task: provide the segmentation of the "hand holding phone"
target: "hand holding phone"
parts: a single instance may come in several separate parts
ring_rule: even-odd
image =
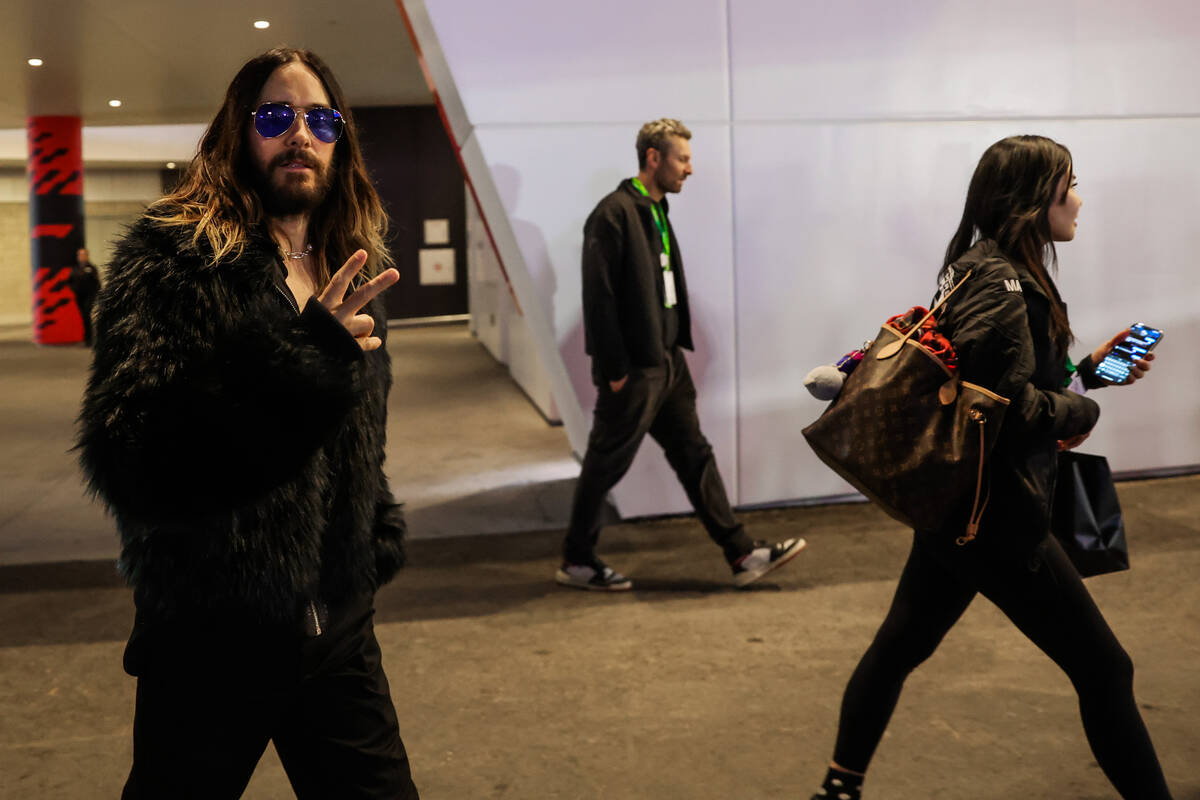
[[[1096,365],[1096,374],[1104,380],[1112,384],[1127,384],[1139,379],[1149,367],[1135,362],[1153,360],[1151,352],[1163,337],[1163,331],[1135,322],[1123,336],[1119,335],[1107,345],[1108,352]]]

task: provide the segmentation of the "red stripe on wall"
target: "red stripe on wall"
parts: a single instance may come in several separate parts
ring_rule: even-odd
[[[62,239],[69,235],[74,229],[74,225],[70,224],[41,224],[34,227],[31,232],[31,238],[39,238],[45,236]]]
[[[81,130],[78,117],[56,116],[40,116],[27,118],[27,133],[30,156],[27,169],[30,177],[30,186],[37,186],[47,174],[55,169],[63,177],[76,173],[82,176],[83,168]],[[57,194],[82,194],[82,181],[73,181],[69,184],[58,187]],[[49,187],[41,187],[48,191]]]
[[[73,294],[65,284],[70,268],[39,268],[34,275],[35,338],[39,344],[70,344],[83,341],[83,322]]]

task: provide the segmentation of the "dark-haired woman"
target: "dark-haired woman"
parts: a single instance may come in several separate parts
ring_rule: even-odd
[[[999,140],[984,153],[971,181],[960,226],[950,241],[938,284],[938,298],[970,273],[939,314],[939,326],[956,347],[962,379],[987,387],[1011,400],[991,456],[989,502],[975,540],[956,544],[970,509],[955,514],[945,530],[917,531],[888,615],[846,686],[832,765],[815,799],[859,800],[865,773],[910,672],[930,656],[978,593],[990,600],[1067,674],[1077,691],[1084,728],[1096,760],[1123,799],[1162,800],[1170,797],[1157,757],[1133,698],[1132,664],[1048,528],[1049,507],[1055,481],[1056,451],[1078,446],[1095,426],[1100,410],[1091,398],[1065,389],[1071,332],[1065,306],[1049,273],[1055,262],[1054,242],[1073,240],[1081,200],[1076,192],[1070,152],[1057,142],[1034,135]],[[1123,330],[1077,365],[1086,387],[1102,386],[1093,368],[1125,334]],[[1138,363],[1129,382],[1143,377],[1152,356]]]

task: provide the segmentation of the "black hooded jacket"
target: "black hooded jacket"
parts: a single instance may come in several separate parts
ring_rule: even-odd
[[[990,491],[979,534],[981,539],[1004,537],[1017,545],[1034,546],[1047,534],[1057,465],[1057,442],[1090,432],[1099,418],[1099,407],[1091,398],[1063,388],[1067,380],[1066,353],[1060,352],[1050,339],[1050,299],[1030,271],[1018,262],[1008,258],[993,241],[983,240],[941,272],[935,303],[970,271],[970,277],[938,313],[939,329],[950,339],[957,353],[961,379],[979,384],[1010,400],[988,467]],[[1090,355],[1078,367],[1089,389],[1104,385],[1095,378]],[[962,520],[955,514],[950,529],[962,529]]]
[[[254,230],[241,254],[213,265],[207,245],[193,246],[191,228],[165,228],[143,217],[119,244],[97,307],[95,358],[82,406],[78,444],[86,479],[114,516],[122,541],[120,568],[134,589],[139,611],[164,619],[177,614],[231,614],[264,622],[293,621],[306,600],[336,601],[373,592],[403,565],[405,524],[382,471],[390,364],[385,347],[364,354],[344,327],[315,298],[299,313],[285,281],[277,246],[263,230]],[[377,301],[369,306],[377,336],[386,336],[386,320]]]

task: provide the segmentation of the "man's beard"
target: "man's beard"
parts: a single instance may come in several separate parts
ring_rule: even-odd
[[[661,165],[652,176],[651,179],[662,194],[677,193],[681,190],[681,185],[676,182],[671,182],[668,178],[668,171]]]
[[[322,204],[330,188],[332,181],[332,169],[320,163],[310,154],[298,149],[291,149],[277,155],[264,167],[256,164],[254,172],[255,187],[268,216],[285,217],[310,213]],[[312,182],[298,180],[297,177],[277,168],[290,161],[300,162],[311,169],[314,178]]]

